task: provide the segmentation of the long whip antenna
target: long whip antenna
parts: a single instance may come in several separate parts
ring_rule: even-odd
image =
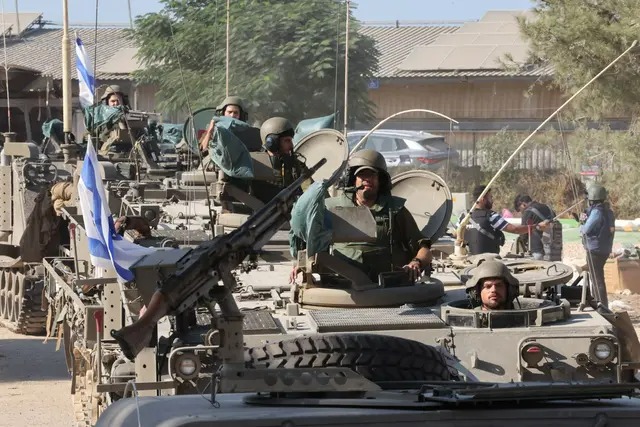
[[[632,44],[622,53],[612,61],[590,80],[568,99],[535,129],[532,133],[528,135],[505,162],[488,183],[483,191],[475,202],[470,211],[460,223],[457,229],[455,247],[455,255],[460,256],[464,255],[462,252],[462,245],[464,241],[464,231],[471,217],[471,213],[475,210],[477,202],[484,197],[498,177],[503,172],[506,167],[532,137],[553,118],[584,90],[607,71],[616,63],[633,49],[637,45],[638,41],[634,40]]]

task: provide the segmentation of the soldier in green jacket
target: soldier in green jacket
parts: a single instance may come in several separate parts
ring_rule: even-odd
[[[404,270],[408,272],[412,281],[418,280],[423,270],[429,267],[432,260],[432,255],[430,250],[431,242],[423,236],[411,214],[404,206],[405,200],[391,195],[391,181],[384,158],[381,154],[373,150],[360,150],[349,159],[347,173],[346,186],[342,194],[325,200],[326,209],[339,207],[368,206],[376,222],[376,241],[372,243],[360,242],[334,243],[332,254],[355,266],[367,274],[372,281],[377,282],[379,273]],[[294,280],[300,268],[294,268],[290,279]]]

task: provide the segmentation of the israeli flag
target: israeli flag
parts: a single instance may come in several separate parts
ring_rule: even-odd
[[[114,222],[108,207],[105,189],[102,183],[97,156],[93,144],[88,143],[78,185],[78,195],[88,242],[91,261],[96,268],[114,268],[119,281],[124,283],[134,280],[134,275],[129,269],[131,265],[141,257],[155,251],[156,249],[143,247],[126,240],[115,232]]]
[[[86,52],[83,43],[76,33],[76,40],[75,44],[76,52],[76,60],[77,72],[79,83],[79,97],[80,103],[83,108],[93,105],[94,101],[95,81],[92,71],[90,59]]]

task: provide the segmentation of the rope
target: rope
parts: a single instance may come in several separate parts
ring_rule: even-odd
[[[194,121],[194,117],[192,107],[189,101],[188,93],[179,54],[177,47],[173,25],[169,16],[169,24],[173,45],[180,74],[181,82],[186,98],[186,104],[191,120],[190,120],[192,136],[195,140],[196,136]],[[205,191],[208,213],[212,230],[214,226],[214,221],[212,213],[212,207],[211,198],[209,192],[208,183],[206,177],[206,171],[203,166],[202,172],[203,176],[203,182],[205,187]],[[198,146],[196,149],[198,153],[200,164],[203,164],[202,154]]]
[[[129,380],[126,385],[125,387],[124,396],[126,397],[130,387],[134,390],[135,394],[134,396],[136,404],[137,419],[138,423],[138,427],[142,427],[140,412],[140,408],[139,399],[137,388],[135,382],[135,380]]]

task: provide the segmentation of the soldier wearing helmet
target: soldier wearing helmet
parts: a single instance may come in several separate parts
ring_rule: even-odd
[[[100,99],[101,103],[113,107],[123,106],[127,106],[127,101],[126,96],[121,89],[119,85],[108,85],[105,89]]]
[[[601,184],[594,184],[588,188],[588,196],[589,206],[585,223],[581,226],[580,231],[583,237],[583,242],[587,255],[587,263],[593,283],[593,288],[596,293],[595,297],[599,301],[606,307],[608,306],[608,300],[604,275],[604,266],[612,250],[615,228],[615,217],[613,212],[605,201],[607,197],[607,191]]]
[[[227,96],[222,102],[216,109],[216,115],[230,117],[246,122],[248,121],[248,114],[243,101],[241,97],[235,96]]]
[[[272,167],[276,173],[277,178],[272,181],[253,181],[252,186],[252,191],[254,196],[266,203],[272,199],[284,188],[288,186],[307,170],[307,168],[302,158],[293,152],[293,143],[294,129],[290,121],[282,117],[272,117],[264,122],[260,129],[260,135],[263,146],[263,150],[269,155],[269,159]],[[302,187],[304,191],[308,186],[310,182],[306,182]]]
[[[391,195],[391,180],[387,170],[385,159],[379,152],[372,150],[362,150],[357,152],[349,159],[346,175],[346,188],[341,195],[326,200],[326,208],[341,206],[347,207],[358,206],[368,206],[377,224],[377,239],[375,243],[352,242],[344,243],[334,243],[333,248],[333,255],[341,258],[365,272],[372,280],[377,282],[380,273],[404,269],[409,272],[411,280],[416,281],[423,270],[430,266],[432,258],[430,250],[430,241],[423,236],[409,211],[404,206],[405,200]]]
[[[216,108],[215,115],[219,117],[230,117],[244,122],[248,122],[248,114],[241,97],[235,96],[227,96]],[[199,138],[199,145],[202,152],[207,151],[209,142],[213,133],[215,125],[215,116],[210,122],[204,134]]]
[[[493,310],[497,310],[514,309],[513,302],[517,297],[519,282],[502,262],[495,260],[488,260],[481,263],[476,269],[473,275],[466,283],[466,291],[470,299],[473,308],[486,311]]]

